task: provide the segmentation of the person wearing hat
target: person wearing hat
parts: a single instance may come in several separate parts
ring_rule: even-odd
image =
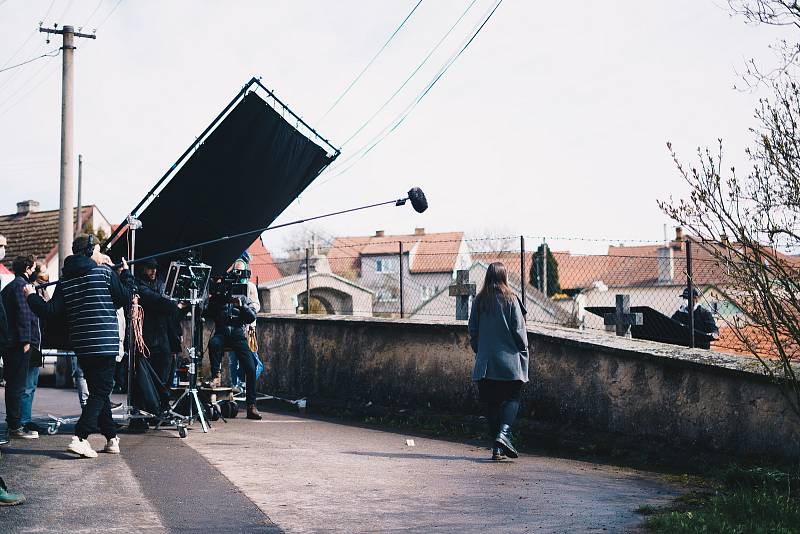
[[[179,307],[174,301],[164,296],[165,282],[158,278],[158,263],[156,259],[152,258],[139,265],[136,271],[136,278],[141,305],[144,311],[144,319],[142,331],[145,344],[148,348],[150,361],[163,384],[169,387],[172,383],[173,363],[173,354],[176,350],[176,343],[173,326],[179,312]]]
[[[710,342],[719,338],[719,331],[712,313],[698,303],[699,292],[693,287],[691,291],[691,299],[689,289],[687,286],[683,291],[680,296],[688,301],[682,306],[672,315],[672,319],[680,323],[688,328],[689,322],[689,317],[688,310],[693,309],[694,330],[708,334],[708,337],[701,339],[696,339],[695,346],[698,348],[710,349]]]
[[[29,305],[36,315],[47,321],[65,322],[69,333],[69,339],[88,384],[89,395],[67,450],[82,457],[93,458],[98,456],[87,439],[90,434],[99,431],[106,437],[105,452],[115,454],[120,452],[120,442],[111,413],[110,395],[113,385],[115,364],[119,351],[119,332],[116,309],[130,305],[135,288],[133,277],[124,258],[120,275],[106,266],[100,266],[91,258],[100,248],[94,235],[80,234],[72,242],[72,254],[65,259],[61,277],[51,299],[46,302],[38,295],[32,285],[25,286],[25,294]]]

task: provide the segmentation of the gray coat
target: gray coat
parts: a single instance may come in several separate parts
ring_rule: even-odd
[[[474,382],[485,378],[495,380],[528,382],[528,352],[527,333],[525,323],[525,310],[518,298],[508,301],[498,296],[488,310],[480,310],[476,298],[473,302],[468,327],[471,348],[477,353],[472,378]]]

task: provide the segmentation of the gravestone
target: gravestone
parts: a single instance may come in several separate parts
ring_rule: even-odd
[[[608,313],[604,315],[604,325],[614,325],[616,328],[616,336],[631,337],[630,326],[643,324],[643,313],[631,313],[630,308],[630,295],[622,295],[618,294],[616,297],[616,308],[614,313]]]
[[[449,286],[449,296],[456,296],[456,320],[469,320],[469,314],[470,298],[475,296],[476,292],[476,284],[469,282],[469,270],[458,270],[455,284]]]

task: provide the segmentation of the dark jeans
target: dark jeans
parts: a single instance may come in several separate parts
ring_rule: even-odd
[[[522,381],[503,381],[484,379],[477,382],[481,401],[485,403],[487,408],[487,417],[490,435],[493,440],[498,433],[502,424],[512,426],[518,413]]]
[[[106,356],[78,356],[78,363],[83,371],[89,390],[89,396],[75,430],[75,435],[82,439],[86,439],[92,433],[101,432],[108,440],[117,436],[116,426],[113,420],[109,396],[113,388],[114,380],[115,358]]]
[[[9,430],[16,430],[22,426],[22,398],[25,391],[29,368],[30,355],[22,352],[22,347],[18,345],[10,348],[4,357],[4,369],[6,384],[5,389],[6,419]]]
[[[255,378],[256,367],[253,354],[248,345],[246,338],[243,334],[234,333],[233,335],[219,334],[213,336],[209,341],[208,346],[212,376],[219,376],[222,361],[223,349],[232,350],[236,355],[240,366],[245,370],[246,386],[246,404],[255,404],[256,384],[256,376]]]

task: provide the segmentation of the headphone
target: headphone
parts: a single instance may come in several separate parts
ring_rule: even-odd
[[[95,238],[94,234],[88,234],[88,239],[86,247],[83,253],[85,256],[90,257],[93,255],[95,244]]]

